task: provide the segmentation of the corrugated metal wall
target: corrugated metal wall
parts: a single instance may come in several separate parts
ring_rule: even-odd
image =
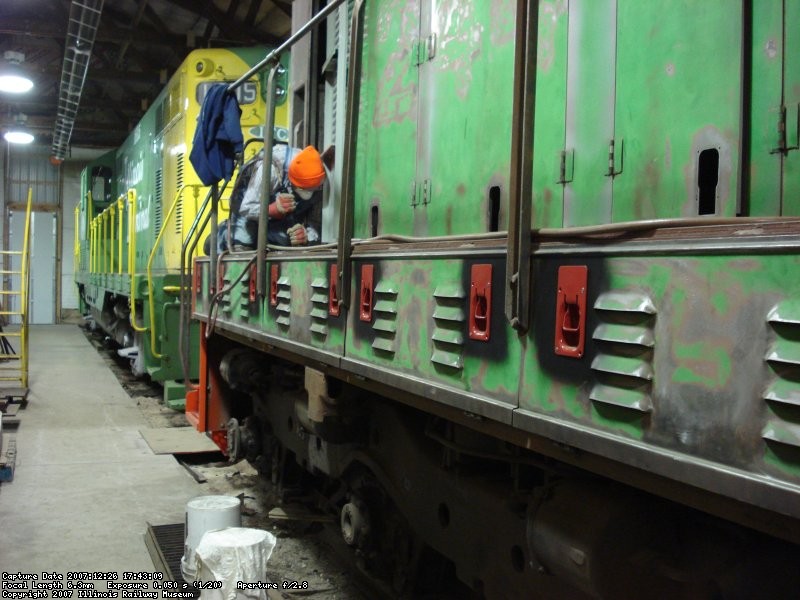
[[[6,170],[7,200],[8,204],[25,201],[29,187],[33,187],[34,203],[38,205],[58,205],[60,200],[60,169],[50,164],[48,149],[40,146],[29,146],[11,145],[8,150]]]
[[[33,227],[31,261],[32,301],[36,303],[36,311],[31,314],[31,323],[54,323],[60,315],[61,261],[61,196],[62,184],[61,169],[50,164],[48,148],[40,146],[21,146],[9,145],[6,149],[4,165],[3,247],[12,250],[21,250],[22,239],[20,215],[24,213],[28,190],[32,190],[33,203],[36,214],[35,222],[40,222],[42,226]],[[6,275],[3,281],[4,289],[17,289],[19,284]],[[12,218],[14,223],[13,232],[10,226]]]

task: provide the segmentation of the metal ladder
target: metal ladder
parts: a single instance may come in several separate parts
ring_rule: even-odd
[[[28,380],[28,335],[30,268],[30,241],[32,192],[30,188],[28,193],[25,224],[22,250],[0,250],[0,254],[3,258],[3,267],[0,271],[4,282],[18,275],[19,289],[7,289],[5,282],[0,292],[0,396],[27,396]],[[18,330],[9,330],[7,323],[14,317],[19,317]],[[20,389],[13,389],[12,384],[18,384]]]

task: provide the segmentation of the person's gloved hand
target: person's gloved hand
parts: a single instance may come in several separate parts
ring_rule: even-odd
[[[294,211],[296,207],[296,203],[294,195],[289,193],[278,193],[276,197],[275,201],[269,204],[268,213],[270,218],[275,219],[281,219],[286,215]]]
[[[296,224],[291,227],[286,232],[289,237],[290,243],[293,246],[297,246],[306,245],[308,241],[307,233],[305,227],[301,224]]]

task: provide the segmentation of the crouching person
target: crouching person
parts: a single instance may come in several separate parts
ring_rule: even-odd
[[[319,240],[319,234],[311,228],[306,228],[304,219],[314,206],[322,198],[321,188],[325,178],[325,169],[319,152],[311,146],[301,150],[282,144],[275,144],[272,153],[269,193],[267,239],[269,244],[281,246],[300,246]],[[235,251],[251,250],[256,246],[259,215],[261,206],[263,159],[263,151],[242,166],[230,199],[230,219],[219,225],[218,250],[223,251],[229,248]]]

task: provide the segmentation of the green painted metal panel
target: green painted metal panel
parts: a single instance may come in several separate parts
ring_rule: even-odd
[[[566,151],[574,154],[574,174],[572,182],[566,185],[564,191],[564,226],[574,226],[607,223],[611,221],[612,181],[604,175],[608,169],[608,146],[614,135],[614,103],[616,32],[616,0],[570,0],[569,7],[566,124]]]
[[[791,147],[797,147],[800,143],[798,136],[800,113],[800,0],[786,0],[785,29],[786,38],[784,60],[784,101],[787,111],[787,145]],[[783,215],[800,215],[800,150],[796,149],[789,152],[784,161],[783,184]]]
[[[388,285],[399,290],[396,299],[396,317],[387,323],[388,313],[374,314],[371,322],[360,321],[359,311],[350,311],[345,356],[368,363],[385,371],[425,379],[457,389],[484,395],[494,402],[516,405],[520,350],[517,337],[502,316],[502,302],[496,297],[492,312],[491,335],[488,343],[468,338],[469,297],[463,291],[468,288],[471,263],[459,259],[439,258],[415,258],[366,261],[374,266],[375,285]],[[501,263],[495,259],[493,268],[494,289],[500,289]],[[360,281],[356,276],[354,292],[359,289]],[[360,273],[358,263],[353,272]],[[434,296],[434,290],[439,290],[439,296]]]
[[[624,172],[613,180],[613,221],[625,221],[655,218],[686,217],[708,214],[735,216],[737,209],[741,105],[742,8],[724,0],[666,0],[658,3],[635,0],[618,0],[617,24],[616,107],[615,139],[617,151],[624,144]],[[707,175],[718,180],[715,195],[712,189],[700,205],[699,180]],[[713,167],[713,152],[718,154],[718,169]],[[685,15],[689,18],[665,18],[665,15]]]
[[[411,185],[415,181],[416,157],[418,86],[418,70],[412,59],[412,52],[419,37],[419,5],[417,1],[396,0],[389,2],[368,2],[366,6],[357,157],[358,162],[354,203],[354,237],[371,236],[370,221],[372,206],[379,206],[378,234],[411,232]]]
[[[175,275],[158,275],[153,276],[154,312],[151,313],[148,298],[145,292],[147,288],[144,276],[137,276],[137,301],[141,299],[142,305],[137,311],[137,322],[148,329],[138,342],[139,349],[143,356],[143,364],[149,375],[155,381],[177,380],[181,382],[184,378],[179,352],[180,306],[177,296],[167,293],[163,289],[177,286],[179,278]],[[195,321],[190,324],[189,363],[190,375],[196,375],[198,367],[198,353],[191,350],[197,348],[199,343],[199,324]],[[155,345],[155,352],[162,356],[157,356],[152,352]],[[154,345],[151,338],[155,334]]]
[[[555,0],[539,3],[539,31],[537,59],[537,87],[536,92],[533,161],[533,228],[555,228],[563,226],[563,199],[564,193],[561,170],[562,152],[564,153],[564,181],[573,177],[572,152],[565,152],[565,131],[567,83],[567,41],[569,16],[567,0]]]
[[[593,428],[677,452],[783,478],[800,474],[800,453],[786,451],[800,422],[800,321],[794,300],[800,293],[800,282],[789,274],[800,266],[794,254],[736,255],[704,255],[700,252],[677,259],[669,256],[593,257],[588,255],[578,259],[589,268],[588,292],[591,309],[587,315],[587,346],[583,359],[556,356],[553,350],[553,313],[555,309],[555,283],[561,259],[544,258],[537,262],[537,280],[546,292],[539,297],[539,309],[528,339],[520,387],[520,409]],[[651,330],[643,336],[633,334],[641,327]]]
[[[251,308],[247,296],[238,301],[247,312],[246,318],[239,318],[239,324],[259,330],[271,335],[287,339],[319,349],[341,354],[344,347],[344,317],[331,316],[328,311],[328,280],[331,262],[322,260],[296,261],[283,261],[267,262],[267,289],[270,289],[271,265],[277,263],[279,270],[277,297],[277,306],[270,305],[270,296]],[[228,263],[228,277],[234,279],[241,271],[245,263]],[[232,296],[235,300],[238,294],[234,291]]]
[[[783,41],[783,0],[764,0],[759,2],[752,24],[750,107],[751,133],[750,137],[749,194],[746,214],[753,216],[768,216],[781,214],[781,156],[772,152],[778,145],[778,126],[781,102],[784,46]]]
[[[414,209],[414,233],[418,235],[441,235],[483,232],[489,229],[490,189],[498,186],[502,206],[507,206],[510,165],[510,132],[512,101],[515,25],[513,0],[474,2],[470,0],[434,0],[422,4],[419,77],[419,126],[417,138],[417,182],[421,185],[430,180],[427,204],[420,203]]]

